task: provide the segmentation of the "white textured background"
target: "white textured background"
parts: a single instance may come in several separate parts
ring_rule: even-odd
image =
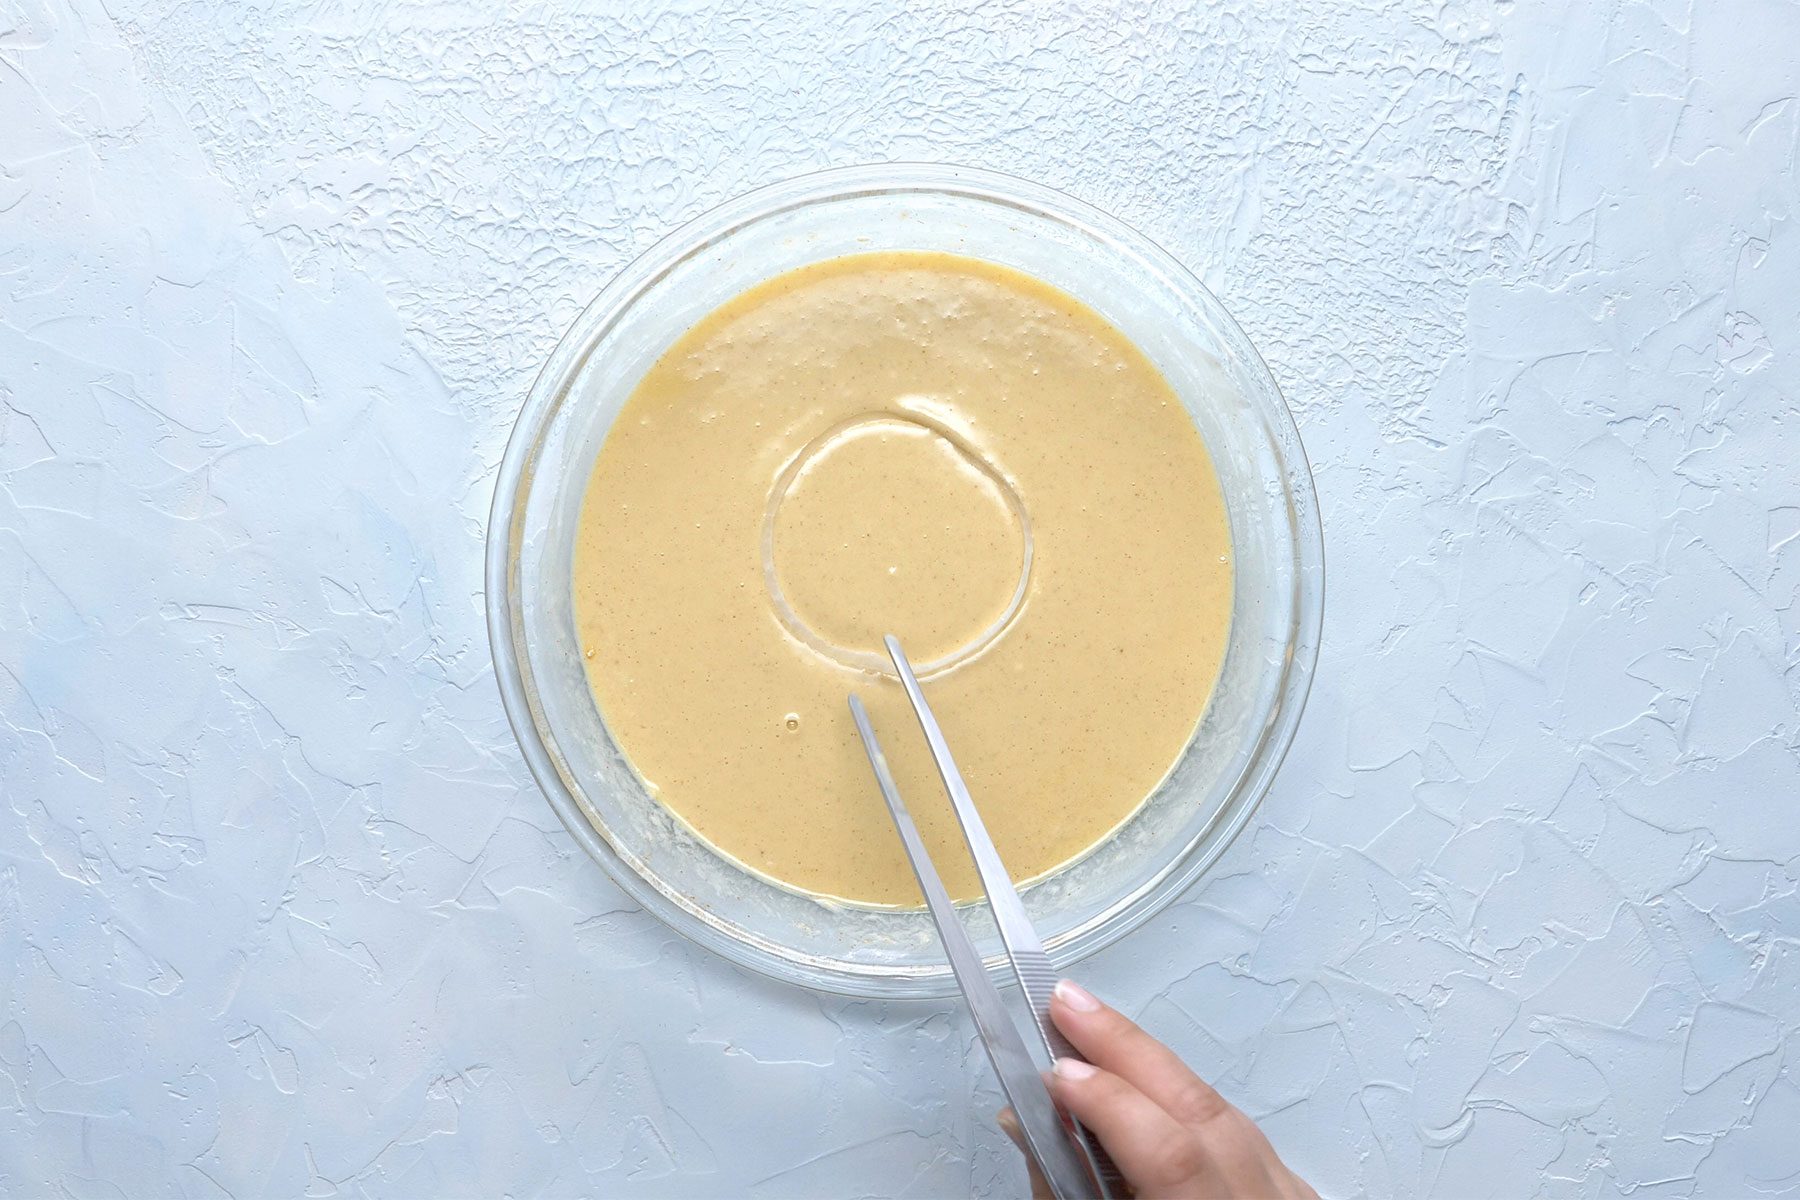
[[[817,8],[689,5],[649,20],[453,0],[380,6],[0,0],[0,1192],[10,1196],[953,1195],[1017,1191],[1017,1161],[988,1123],[997,1098],[967,1022],[950,1008],[826,1000],[746,976],[671,938],[580,856],[523,770],[491,683],[478,565],[493,469],[528,382],[565,324],[623,261],[689,215],[751,186],[819,166],[893,158],[965,160],[1059,185],[1139,226],[1202,271],[1268,356],[1317,466],[1330,566],[1325,655],[1296,749],[1259,817],[1209,882],[1084,972],[1261,1119],[1286,1157],[1328,1194],[1740,1196],[1800,1190],[1800,183],[1800,7],[1791,0],[1066,4],[879,3]]]

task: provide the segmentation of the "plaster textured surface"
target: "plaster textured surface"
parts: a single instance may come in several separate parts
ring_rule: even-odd
[[[518,403],[560,331],[616,267],[680,221],[751,186],[820,166],[904,157],[989,165],[1062,187],[1134,223],[1202,272],[1263,350],[1294,408],[1318,474],[1331,570],[1322,669],[1295,749],[1257,820],[1209,880],[1082,972],[1259,1118],[1287,1158],[1329,1195],[1743,1196],[1800,1190],[1800,62],[1800,7],[1791,0],[1032,4],[899,3],[579,6],[0,0],[0,1191],[12,1196],[1003,1195],[1023,1185],[970,1024],[952,1008],[826,1000],[733,971],[636,911],[575,848],[524,771],[491,682],[478,564],[493,472]]]

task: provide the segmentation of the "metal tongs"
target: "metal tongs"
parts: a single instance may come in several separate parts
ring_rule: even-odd
[[[880,788],[919,883],[956,978],[1033,1159],[1059,1200],[1123,1200],[1129,1193],[1117,1169],[1089,1131],[1054,1105],[1043,1079],[982,960],[961,923],[900,794],[862,703],[854,694],[848,703]],[[974,861],[1013,972],[1031,1010],[1044,1050],[1052,1058],[1081,1058],[1052,1022],[1049,1005],[1058,976],[982,821],[911,666],[894,635],[883,640],[923,732]]]

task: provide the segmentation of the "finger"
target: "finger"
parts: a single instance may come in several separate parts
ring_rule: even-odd
[[[1122,1172],[1133,1184],[1172,1178],[1171,1152],[1191,1150],[1196,1134],[1180,1125],[1170,1114],[1126,1080],[1091,1064],[1064,1058],[1057,1061],[1050,1075],[1051,1094],[1067,1111],[1096,1135]]]
[[[1228,1103],[1209,1085],[1204,1082],[1169,1049],[1124,1016],[1072,982],[1064,979],[1054,988],[1051,1012],[1055,1023],[1080,1053],[1093,1063],[1129,1082],[1181,1123],[1196,1127],[1231,1109]]]
[[[1054,1195],[1025,1144],[1023,1132],[1012,1109],[1006,1106],[996,1114],[996,1122],[1019,1150],[1024,1158],[1030,1180],[1032,1200],[1054,1200]]]

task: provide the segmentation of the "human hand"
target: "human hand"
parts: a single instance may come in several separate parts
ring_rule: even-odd
[[[1128,1019],[1066,979],[1055,988],[1050,1012],[1059,1029],[1089,1062],[1061,1058],[1048,1078],[1052,1097],[1091,1132],[1107,1150],[1140,1200],[1167,1198],[1225,1200],[1252,1197],[1280,1200],[1317,1200],[1316,1193],[1281,1162],[1270,1143],[1254,1123],[1190,1070],[1175,1054]],[[1000,1113],[1001,1126],[1024,1148],[1012,1112]],[[1040,1198],[1052,1195],[1033,1166],[1033,1195]]]

